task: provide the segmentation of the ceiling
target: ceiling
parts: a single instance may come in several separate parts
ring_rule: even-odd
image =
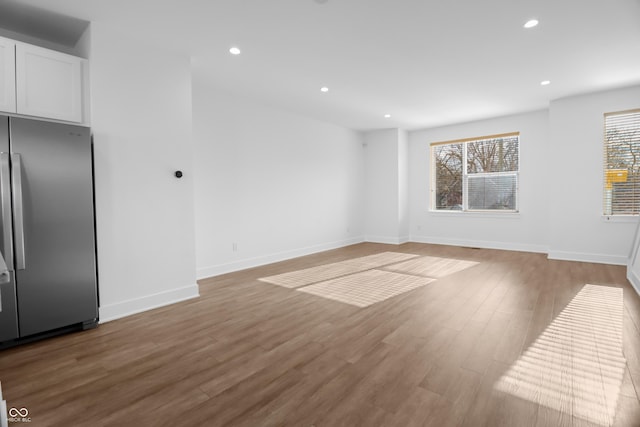
[[[397,127],[413,129],[437,126],[546,108],[551,100],[570,95],[640,84],[640,0],[245,0],[22,0],[14,2],[0,0],[0,4],[17,4],[53,12],[47,21],[57,14],[108,25],[131,35],[191,56],[198,76],[207,76],[208,84],[282,109],[359,130]],[[531,17],[539,20],[539,26],[529,29],[522,28]],[[236,57],[228,53],[230,46],[238,46],[243,52]],[[551,85],[540,86],[542,80],[551,80]],[[330,89],[325,94],[319,90],[323,85]],[[64,32],[65,25],[58,25],[58,31]]]

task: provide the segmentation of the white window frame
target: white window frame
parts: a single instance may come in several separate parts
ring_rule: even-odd
[[[511,215],[519,213],[519,206],[520,198],[519,194],[520,186],[520,132],[509,132],[511,133],[498,134],[469,138],[431,143],[429,152],[430,172],[430,192],[429,211],[433,213],[470,214],[483,214]],[[435,147],[443,145],[452,145],[455,144],[463,144],[462,157],[462,210],[436,209],[436,170]],[[469,174],[467,170],[467,144],[480,141],[503,138],[514,137],[518,137],[518,160],[517,171],[478,173]],[[468,186],[469,176],[480,176],[484,177],[501,176],[515,176],[516,181],[515,200],[515,209],[469,209],[468,200]]]

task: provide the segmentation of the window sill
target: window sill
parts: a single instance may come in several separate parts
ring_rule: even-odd
[[[449,211],[441,210],[429,210],[429,215],[436,217],[449,217],[472,218],[511,219],[520,219],[520,212],[509,211],[505,212],[472,211],[459,211],[453,210]]]
[[[601,217],[603,222],[607,222],[609,223],[613,222],[618,223],[637,223],[640,216],[636,215],[604,215],[602,216]]]

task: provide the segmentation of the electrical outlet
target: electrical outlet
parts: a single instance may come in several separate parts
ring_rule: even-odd
[[[232,245],[232,250],[233,252],[237,252],[238,248],[238,246],[236,242],[233,242]]]

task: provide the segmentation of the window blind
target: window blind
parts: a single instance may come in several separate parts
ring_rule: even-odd
[[[617,112],[604,114],[605,127],[604,138],[603,215],[635,215],[640,213],[640,109]]]

